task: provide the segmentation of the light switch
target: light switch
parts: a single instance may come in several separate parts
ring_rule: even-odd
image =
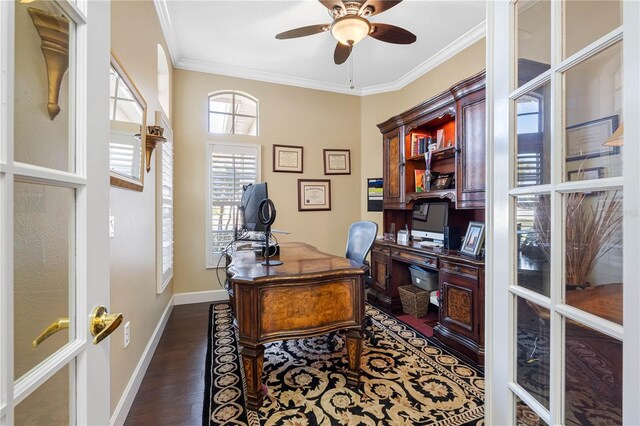
[[[110,215],[109,218],[109,236],[110,238],[114,238],[115,236],[115,217],[112,215]]]

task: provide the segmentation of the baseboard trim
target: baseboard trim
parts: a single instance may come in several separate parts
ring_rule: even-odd
[[[221,289],[219,290],[215,290],[194,292],[176,293],[173,295],[175,305],[180,305],[198,303],[213,302],[228,301],[229,297],[226,290]]]
[[[139,361],[118,403],[110,420],[111,425],[119,426],[124,424],[146,372],[169,318],[175,303],[175,294],[169,301]]]

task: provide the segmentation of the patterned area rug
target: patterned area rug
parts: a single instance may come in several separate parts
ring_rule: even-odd
[[[483,401],[484,379],[481,373],[434,345],[407,325],[368,305],[366,313],[373,318],[374,330],[379,340],[377,347],[364,346],[360,389],[352,390],[346,387],[346,349],[342,340],[333,353],[328,351],[326,336],[272,343],[265,346],[263,383],[269,388],[262,407],[258,412],[246,410],[244,399],[245,387],[236,334],[232,324],[232,315],[228,304],[211,305],[206,373],[203,425],[411,425],[483,425]]]

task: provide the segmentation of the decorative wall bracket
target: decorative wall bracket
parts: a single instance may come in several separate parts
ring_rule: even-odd
[[[147,126],[147,131],[145,147],[146,147],[146,171],[149,172],[151,167],[151,156],[157,144],[166,142],[166,139],[163,135],[164,129],[160,126]]]
[[[50,119],[53,120],[60,111],[59,100],[59,95],[62,79],[68,68],[69,30],[69,22],[67,18],[63,16],[57,16],[39,9],[29,7],[28,11],[42,41],[41,47],[47,68],[48,82],[48,102],[47,107]]]

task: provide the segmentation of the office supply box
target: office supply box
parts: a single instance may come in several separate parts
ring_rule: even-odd
[[[438,286],[438,273],[434,271],[428,271],[413,265],[409,267],[411,275],[413,285],[424,290],[431,291],[436,290]]]

